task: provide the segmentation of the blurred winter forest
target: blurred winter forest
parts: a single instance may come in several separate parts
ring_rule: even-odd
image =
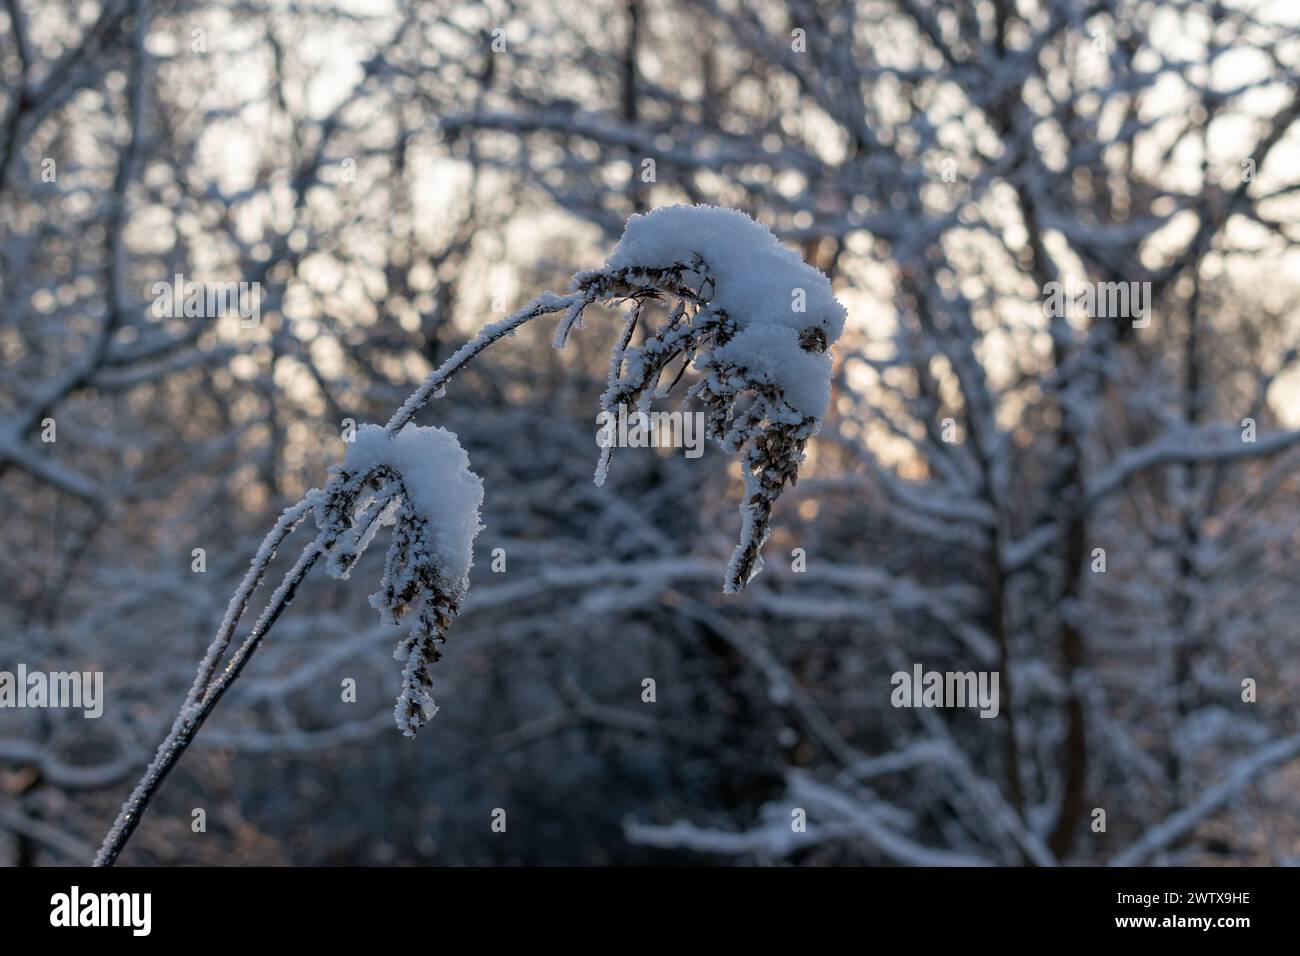
[[[559,352],[542,322],[495,346],[418,418],[456,431],[486,489],[470,595],[433,674],[440,711],[414,742],[393,730],[394,632],[366,602],[384,560],[376,547],[348,582],[313,577],[162,788],[123,864],[1286,864],[1300,860],[1300,508],[1300,11],[1291,0],[409,0],[0,0],[0,667],[105,672],[104,716],[54,709],[0,709],[0,861],[20,865],[86,863],[173,716],[240,577],[274,517],[344,457],[343,422],[384,422],[422,377],[480,327],[604,260],[631,214],[672,203],[709,203],[749,212],[829,276],[850,317],[836,354],[833,408],[775,514],[763,572],[738,596],[718,586],[739,526],[737,463],[716,450],[626,449],[598,489],[595,412],[621,319],[610,311]],[[937,671],[999,671],[1001,713],[892,707],[890,674],[919,664]],[[153,288],[179,275],[196,282],[259,282],[261,317],[158,315]],[[1089,282],[1150,283],[1145,320],[1046,312],[1045,289]]]

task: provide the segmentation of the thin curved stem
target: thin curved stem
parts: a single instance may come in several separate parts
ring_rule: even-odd
[[[312,503],[310,498],[305,497],[284,511],[264,540],[247,573],[230,601],[225,616],[196,673],[195,680],[181,709],[199,701],[206,691],[219,661],[224,654],[253,594],[257,589],[265,575],[268,565],[282,543],[304,520]]]
[[[183,706],[171,730],[160,746],[153,760],[120,812],[115,824],[110,830],[94,862],[94,866],[111,866],[134,831],[157,790],[229,687],[238,676],[267,633],[292,600],[300,584],[322,554],[321,535],[303,550],[272,597],[270,602],[248,636],[222,672],[211,681],[201,700]]]
[[[501,338],[511,335],[524,324],[544,315],[567,310],[582,297],[575,295],[560,296],[545,292],[522,309],[502,320],[485,326],[475,338],[464,345],[438,368],[429,373],[421,384],[394,414],[385,427],[391,435],[405,426],[424,405],[444,388],[454,376],[478,354]]]

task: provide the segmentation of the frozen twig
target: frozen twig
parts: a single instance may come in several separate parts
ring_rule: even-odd
[[[604,268],[576,275],[569,295],[543,294],[507,318],[489,325],[427,376],[383,428],[364,426],[343,465],[335,468],[327,484],[286,509],[264,540],[203,659],[171,729],[106,836],[95,865],[113,865],[158,788],[322,556],[335,577],[346,578],[381,525],[395,526],[381,586],[371,599],[386,624],[412,621],[395,654],[403,669],[394,719],[410,737],[436,712],[428,671],[466,592],[481,488],[454,436],[441,429],[415,427],[412,419],[430,399],[441,395],[454,376],[485,349],[540,316],[564,313],[554,340],[559,348],[590,305],[632,300],[640,306],[649,299],[671,299],[670,320],[638,346],[631,345],[635,322],[630,318],[611,357],[609,385],[600,403],[607,412],[623,404],[645,406],[671,363],[693,361],[705,376],[687,393],[707,407],[709,434],[730,452],[743,452],[746,487],[741,538],[724,577],[725,591],[739,591],[758,569],[774,500],[795,479],[805,443],[816,430],[829,400],[830,348],[842,328],[845,310],[832,298],[828,281],[779,244],[771,233],[741,213],[711,208],[675,207],[635,218]],[[239,622],[278,549],[311,513],[318,533],[302,550],[247,636],[219,671]],[[766,266],[761,283],[745,277],[755,260]]]

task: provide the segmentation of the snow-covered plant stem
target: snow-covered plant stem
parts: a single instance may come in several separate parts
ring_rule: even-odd
[[[298,587],[331,544],[324,528],[306,545],[271,597],[270,602],[224,668],[216,670],[253,595],[263,581],[281,544],[311,513],[320,498],[328,493],[330,482],[325,491],[316,489],[285,510],[263,541],[243,581],[232,598],[224,618],[197,671],[195,679],[170,730],[109,831],[94,862],[96,866],[111,866],[133,833],[151,799],[219,701],[296,594]],[[394,415],[384,430],[391,435],[397,432],[477,354],[534,318],[569,307],[568,298],[543,297],[506,319],[488,326],[429,376]]]
[[[332,576],[346,579],[381,525],[395,526],[381,586],[371,599],[386,623],[414,620],[395,655],[404,666],[394,719],[410,737],[436,712],[427,671],[466,591],[481,488],[453,434],[411,425],[416,413],[480,353],[535,318],[561,313],[554,345],[561,347],[591,304],[633,304],[621,336],[612,351],[608,387],[600,402],[607,412],[631,403],[644,410],[655,396],[666,396],[691,363],[703,376],[686,394],[706,407],[709,434],[729,453],[742,453],[746,483],[741,534],[723,583],[727,592],[739,592],[759,569],[773,503],[787,483],[794,483],[807,439],[815,433],[829,401],[830,349],[843,326],[844,310],[830,293],[829,281],[779,244],[769,231],[743,214],[709,207],[672,207],[634,218],[604,268],[575,275],[569,295],[545,293],[511,316],[487,326],[427,377],[382,429],[366,425],[342,466],[335,466],[328,482],[285,510],[258,549],[165,739],[109,830],[94,864],[113,865],[158,788],[290,602],[310,570],[324,556]],[[318,530],[283,577],[249,634],[224,663],[236,629],[280,546],[312,514]],[[653,299],[667,308],[667,320],[654,332],[642,326],[643,344],[631,344],[645,305]],[[598,464],[597,483],[603,483],[610,459],[607,447]],[[659,383],[677,359],[683,364],[665,386]]]

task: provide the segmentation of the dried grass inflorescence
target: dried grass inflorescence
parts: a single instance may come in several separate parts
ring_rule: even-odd
[[[386,465],[361,473],[339,472],[322,494],[317,516],[328,558],[327,569],[335,578],[346,579],[379,528],[391,525],[392,532],[379,589],[369,598],[384,623],[395,626],[409,621],[409,631],[397,646],[393,657],[402,664],[401,687],[394,709],[395,723],[410,738],[437,713],[428,667],[437,661],[449,627],[459,609],[464,590],[463,583],[451,583],[424,542],[430,537],[428,523],[415,507],[398,473]]]
[[[769,534],[773,505],[786,486],[795,484],[807,441],[814,435],[821,421],[794,408],[770,378],[726,357],[725,347],[737,332],[738,321],[712,300],[716,285],[709,263],[696,253],[687,261],[667,268],[627,267],[581,273],[573,279],[573,298],[557,330],[554,343],[561,348],[589,305],[599,304],[627,309],[623,330],[611,354],[608,386],[600,399],[601,409],[615,416],[620,406],[646,413],[655,399],[667,397],[693,364],[702,377],[683,394],[683,407],[697,401],[706,413],[706,434],[728,453],[741,455],[745,485],[740,536],[724,577],[724,591],[738,593],[762,567],[761,549]],[[814,325],[799,333],[799,346],[813,355],[826,352],[827,331]],[[596,473],[596,482],[603,485],[614,449],[611,444],[602,450]],[[649,327],[649,303],[659,303],[666,317],[655,327]],[[632,344],[639,329],[643,335],[641,345]]]
[[[412,736],[437,712],[428,668],[440,658],[440,646],[467,590],[473,540],[479,528],[478,509],[482,495],[481,481],[468,469],[468,458],[454,435],[444,429],[407,424],[393,434],[374,425],[360,428],[343,465],[335,467],[330,481],[318,495],[315,513],[328,573],[346,580],[380,528],[392,528],[379,589],[369,597],[385,625],[407,624],[407,634],[398,644],[393,657],[402,665],[401,684],[394,711],[395,722],[405,735]]]

